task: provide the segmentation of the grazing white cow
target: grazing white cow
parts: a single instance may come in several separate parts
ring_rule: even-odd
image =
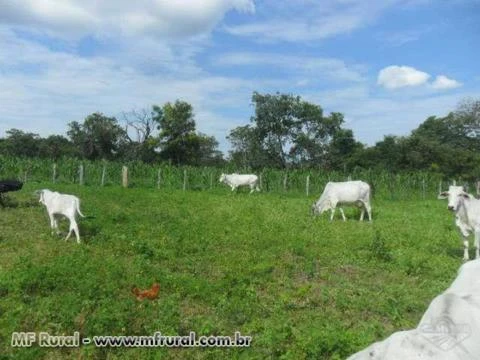
[[[327,210],[331,210],[330,220],[333,220],[337,205],[339,205],[341,214],[344,221],[347,221],[341,205],[354,205],[360,207],[361,209],[360,221],[363,221],[365,210],[367,211],[369,221],[371,221],[370,189],[370,186],[366,182],[360,181],[348,181],[344,182],[328,182],[321,196],[317,202],[312,205],[312,214],[321,214]]]
[[[80,238],[78,226],[76,220],[76,216],[77,212],[80,216],[84,217],[80,210],[80,201],[78,197],[72,195],[57,193],[59,192],[53,192],[47,189],[43,189],[38,192],[40,196],[39,202],[46,206],[47,212],[49,216],[52,230],[56,230],[58,234],[58,224],[55,215],[62,215],[68,218],[70,222],[69,231],[64,241],[68,240],[72,232],[75,232],[77,243],[80,243]]]
[[[253,174],[236,174],[238,173],[230,174],[224,174],[222,173],[220,177],[219,182],[224,183],[231,187],[233,192],[237,187],[242,186],[249,186],[251,190],[250,194],[255,190],[260,191],[258,184],[258,177]]]
[[[473,231],[474,235],[475,257],[479,259],[480,233],[480,200],[475,199],[473,196],[465,192],[463,186],[449,186],[449,190],[447,192],[443,192],[438,195],[438,199],[443,199],[448,198],[448,204],[447,206],[449,210],[455,212],[456,220],[455,222],[461,233],[463,238],[464,248],[464,260],[469,260],[469,246],[468,237]]]
[[[456,278],[448,289],[433,300],[415,329],[395,333],[383,341],[375,343],[348,358],[347,360],[475,360],[480,359],[480,342],[477,337],[480,332],[480,260],[475,260],[462,265]]]

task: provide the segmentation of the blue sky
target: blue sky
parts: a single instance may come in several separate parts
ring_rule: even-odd
[[[469,97],[480,99],[480,0],[263,0],[148,0],[102,0],[0,0],[0,137],[11,127],[43,135],[66,133],[68,121],[81,121],[90,113],[98,111],[123,121],[123,113],[133,110],[150,109],[152,105],[181,99],[193,104],[198,130],[216,137],[223,151],[230,149],[226,137],[232,128],[249,123],[253,111],[251,96],[253,91],[264,93],[291,93],[322,106],[325,112],[343,112],[346,124],[361,142],[371,145],[387,134],[406,135],[431,115],[442,116],[453,110],[462,99]]]

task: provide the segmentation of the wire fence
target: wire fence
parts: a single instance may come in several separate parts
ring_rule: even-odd
[[[157,165],[146,164],[138,161],[127,162],[88,161],[76,159],[62,159],[56,162],[46,159],[35,159],[15,158],[0,156],[0,178],[17,178],[24,182],[76,183],[87,186],[103,186],[122,185],[130,187],[141,187],[163,189],[204,190],[226,188],[224,184],[219,183],[219,178],[222,173],[230,173],[237,172],[232,168],[198,167],[187,166]],[[320,170],[302,169],[281,170],[266,168],[259,171],[251,172],[259,176],[261,190],[265,192],[290,193],[302,193],[308,196],[319,196],[328,181],[364,180],[371,185],[374,196],[394,200],[421,199],[428,199],[435,198],[441,189],[445,189],[454,181],[442,179],[442,174],[427,172],[412,172],[394,173],[386,171],[358,169],[349,173],[340,171],[325,172]],[[457,181],[458,185],[464,185],[471,193],[476,189],[474,184]],[[122,170],[125,166],[128,173],[126,183],[122,175]]]

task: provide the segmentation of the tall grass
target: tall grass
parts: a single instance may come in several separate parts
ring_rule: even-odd
[[[232,195],[228,188],[204,191],[163,190],[141,188],[124,189],[117,185],[105,187],[56,184],[57,191],[77,194],[82,200],[82,210],[88,217],[79,221],[82,244],[62,241],[68,228],[68,221],[60,221],[61,236],[51,234],[46,210],[32,196],[33,190],[51,183],[27,183],[22,190],[11,196],[16,205],[3,208],[0,221],[0,359],[38,360],[91,359],[173,359],[296,359],[340,360],[396,331],[415,327],[431,300],[449,285],[462,261],[462,246],[451,214],[446,211],[444,202],[435,200],[391,201],[377,197],[374,201],[373,222],[358,222],[358,210],[345,208],[349,221],[329,221],[327,216],[312,218],[309,212],[309,199],[299,193],[263,193],[250,196],[245,193]],[[11,346],[11,334],[16,331],[70,335],[77,331],[84,337],[100,335],[152,335],[156,330],[165,335],[188,335],[191,330],[200,335],[232,335],[236,330],[253,338],[250,348],[96,348],[93,344],[72,348],[49,348],[37,346],[17,348]],[[131,292],[132,286],[148,289],[155,280],[162,286],[157,300],[138,302]],[[271,186],[282,182],[282,172],[267,174]],[[197,169],[195,181],[204,181],[205,169]]]
[[[228,173],[235,172],[234,168],[195,167],[189,166],[176,167],[166,164],[152,165],[137,161],[123,162],[89,161],[69,158],[65,158],[56,162],[56,175],[53,179],[53,161],[46,159],[29,159],[0,156],[0,177],[18,178],[26,182],[53,182],[61,184],[79,183],[79,167],[82,163],[84,167],[84,185],[100,185],[102,180],[102,172],[105,167],[105,185],[121,185],[121,166],[127,166],[129,171],[129,187],[157,187],[165,189],[182,189],[185,181],[185,189],[196,190],[203,190],[225,186],[217,181],[222,172]],[[395,174],[387,171],[356,169],[350,173],[341,171],[326,172],[321,170],[303,169],[282,170],[265,168],[255,173],[261,177],[262,192],[288,192],[305,193],[307,176],[309,176],[309,191],[311,195],[320,194],[328,181],[344,181],[348,179],[361,179],[371,184],[375,196],[393,200],[403,200],[423,198],[434,198],[438,192],[439,185],[442,179],[441,174],[426,172],[407,172]]]

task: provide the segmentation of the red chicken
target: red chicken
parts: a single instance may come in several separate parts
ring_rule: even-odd
[[[137,300],[141,301],[146,298],[150,300],[153,300],[157,298],[159,293],[160,286],[158,283],[154,283],[150,289],[146,290],[141,290],[134,286],[131,291],[136,296]]]

